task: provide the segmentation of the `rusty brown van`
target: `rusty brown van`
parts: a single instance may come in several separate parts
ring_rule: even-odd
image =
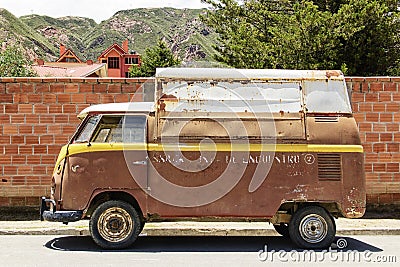
[[[92,238],[100,247],[112,249],[124,248],[133,244],[147,221],[154,219],[203,220],[249,220],[254,219],[269,221],[280,234],[289,237],[297,246],[307,248],[326,248],[333,242],[335,235],[335,217],[360,218],[365,212],[365,183],[362,148],[356,123],[353,117],[343,74],[338,71],[203,69],[157,69],[154,102],[108,104],[89,106],[77,116],[82,120],[70,142],[62,148],[56,163],[52,179],[50,199],[42,198],[41,219],[66,223],[88,218]]]

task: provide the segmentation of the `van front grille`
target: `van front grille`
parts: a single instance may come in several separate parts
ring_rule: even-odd
[[[341,155],[339,154],[317,154],[318,162],[318,176],[320,180],[340,180],[342,176],[341,159]]]

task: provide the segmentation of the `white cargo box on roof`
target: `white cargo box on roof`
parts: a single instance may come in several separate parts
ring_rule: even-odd
[[[344,76],[340,71],[328,70],[280,70],[258,69],[230,69],[208,68],[162,68],[156,70],[156,77],[158,84],[155,97],[156,101],[162,97],[176,98],[177,102],[165,100],[171,103],[174,111],[189,111],[218,112],[228,106],[235,112],[245,112],[250,111],[254,113],[269,112],[273,113],[278,112],[291,113],[295,112],[316,113],[352,113]]]

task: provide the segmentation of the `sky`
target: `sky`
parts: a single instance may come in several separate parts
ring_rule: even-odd
[[[62,0],[64,1],[56,0],[0,0],[0,8],[5,8],[14,15],[18,17],[32,14],[45,15],[56,18],[66,16],[76,16],[92,18],[98,23],[109,18],[120,10],[140,8],[163,7],[186,8],[204,8],[208,6],[201,3],[201,0]]]

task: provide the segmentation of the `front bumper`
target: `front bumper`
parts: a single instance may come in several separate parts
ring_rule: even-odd
[[[82,211],[56,211],[56,205],[55,201],[51,199],[47,199],[43,196],[41,199],[40,213],[40,217],[41,221],[61,222],[65,223],[78,221],[78,220],[82,219],[83,213]],[[52,203],[51,208],[46,204],[48,203]]]

